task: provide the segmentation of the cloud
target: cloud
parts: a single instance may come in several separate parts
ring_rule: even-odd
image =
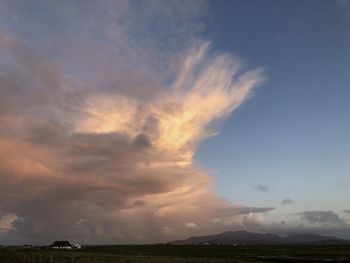
[[[196,223],[192,222],[186,222],[185,225],[186,228],[189,229],[196,229],[198,227]]]
[[[329,236],[335,236],[346,239],[350,239],[350,229],[349,225],[342,225],[320,224],[316,223],[312,224],[304,221],[299,221],[283,220],[279,222],[267,222],[259,223],[254,226],[250,226],[250,229],[253,229],[254,231],[268,233],[273,233],[281,235],[302,234],[302,233],[307,234],[311,233]]]
[[[266,224],[266,223],[262,214],[260,213],[249,213],[243,217],[243,221],[242,223],[243,227],[249,230],[253,230],[259,228],[264,225]]]
[[[344,212],[350,214],[350,209],[345,209]]]
[[[281,201],[281,205],[289,205],[295,203],[294,200],[293,200],[290,198],[286,198]]]
[[[7,213],[9,214],[5,214],[0,217],[0,234],[3,234],[8,232],[11,231],[12,227],[14,221],[18,219],[18,218],[15,214]]]
[[[252,214],[261,213],[265,213],[271,211],[275,209],[274,207],[238,207],[233,209],[233,213],[239,215]]]
[[[254,188],[256,190],[262,192],[270,192],[272,191],[272,187],[267,185],[257,184],[259,185],[255,185]]]
[[[205,171],[193,164],[192,159],[200,142],[216,134],[215,123],[227,117],[246,100],[263,80],[262,69],[248,70],[237,60],[228,54],[212,52],[210,41],[195,39],[197,19],[203,7],[192,2],[164,5],[157,1],[143,14],[140,9],[127,1],[118,3],[120,10],[115,14],[107,9],[116,2],[111,0],[107,6],[91,4],[92,10],[96,10],[90,21],[77,8],[75,2],[70,5],[64,4],[56,11],[66,17],[66,12],[74,12],[75,18],[68,16],[68,34],[57,30],[57,36],[48,36],[54,40],[58,36],[66,41],[56,40],[61,56],[51,55],[44,43],[32,42],[30,46],[20,32],[0,35],[0,51],[4,56],[0,63],[0,214],[14,215],[6,226],[9,230],[5,238],[13,237],[43,242],[62,238],[93,243],[136,242],[154,242],[187,236],[188,228],[205,233],[258,219],[273,208],[236,206],[211,191],[213,178]],[[169,51],[156,42],[164,35],[165,47],[173,40],[177,43],[181,42],[181,49],[169,44]],[[31,29],[47,27],[34,18],[27,23],[34,25]],[[156,26],[156,32],[152,32],[148,23],[156,21],[157,16],[163,24]],[[217,218],[226,224],[220,225],[213,223],[212,218]],[[41,33],[52,31],[38,30],[38,38],[47,39]],[[103,37],[84,41],[90,37],[99,36],[96,26]],[[87,23],[70,23],[80,18]],[[49,11],[56,7],[53,3],[47,5]],[[19,13],[19,19],[31,15]],[[189,24],[182,24],[177,24],[180,18]],[[99,15],[100,10],[105,10],[108,15]],[[17,10],[10,3],[9,10]],[[179,33],[169,35],[167,31]]]
[[[302,220],[303,220],[311,224],[327,225],[334,226],[346,226],[346,224],[337,214],[330,210],[328,211],[305,211],[297,214],[295,214],[300,216]]]

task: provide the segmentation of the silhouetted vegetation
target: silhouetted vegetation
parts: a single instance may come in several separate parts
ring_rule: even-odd
[[[177,262],[198,263],[241,262],[350,262],[350,246],[331,246],[297,245],[273,246],[269,245],[251,246],[190,246],[160,245],[116,245],[114,246],[88,246],[80,250],[61,250],[33,248],[20,248],[6,247],[0,248],[0,263],[8,263],[12,262],[21,263],[92,263],[137,262],[141,263],[145,262],[154,263],[166,262],[173,263]]]

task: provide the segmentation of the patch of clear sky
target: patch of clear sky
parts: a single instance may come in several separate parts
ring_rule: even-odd
[[[277,219],[283,214],[308,210],[332,210],[340,212],[349,207],[350,167],[350,12],[350,1],[279,1],[275,0],[261,1],[240,0],[232,1],[219,0],[210,2],[210,16],[208,16],[205,37],[213,40],[214,47],[221,51],[227,51],[243,59],[247,67],[261,66],[265,68],[267,80],[261,87],[257,88],[253,96],[243,105],[219,128],[220,134],[203,142],[194,160],[199,166],[215,170],[215,191],[235,202],[249,205],[280,206],[273,214]],[[272,190],[268,192],[259,192],[253,186],[258,184],[269,185]],[[288,197],[296,202],[282,208],[280,204],[281,200]]]

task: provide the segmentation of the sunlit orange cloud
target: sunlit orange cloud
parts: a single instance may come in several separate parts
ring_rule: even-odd
[[[116,89],[111,91],[82,85],[72,85],[72,80],[62,75],[51,60],[38,55],[15,39],[5,38],[6,46],[10,40],[17,45],[8,45],[20,70],[12,74],[2,74],[0,79],[3,105],[1,109],[0,152],[0,219],[8,235],[39,240],[61,237],[94,242],[152,242],[184,237],[190,234],[203,234],[240,227],[253,221],[262,222],[262,214],[273,209],[269,207],[261,209],[234,205],[211,190],[214,177],[192,163],[199,142],[216,134],[215,122],[225,118],[251,95],[253,90],[264,78],[261,70],[244,71],[239,62],[225,54],[216,55],[210,54],[210,44],[206,42],[197,43],[185,54],[174,81],[151,99],[144,100],[140,97],[130,96]]]
[[[261,70],[250,71],[239,75],[240,65],[227,55],[221,55],[208,59],[209,42],[205,42],[200,45],[197,45],[185,60],[176,80],[172,86],[164,96],[142,107],[137,101],[120,96],[96,96],[88,99],[86,107],[86,114],[83,120],[77,123],[76,130],[80,132],[107,133],[115,132],[125,134],[134,138],[142,129],[147,118],[151,116],[157,119],[158,123],[157,131],[146,135],[151,137],[152,143],[161,151],[165,151],[182,157],[180,162],[190,164],[194,153],[195,147],[201,140],[216,133],[209,127],[212,121],[226,117],[249,96],[253,88],[257,86],[263,79]]]

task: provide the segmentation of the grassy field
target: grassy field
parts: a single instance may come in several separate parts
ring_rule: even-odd
[[[90,246],[80,250],[62,250],[40,249],[0,248],[0,263],[7,263],[11,262],[22,263],[104,263],[123,262],[156,263],[165,262],[174,263],[181,262],[190,263],[248,262],[350,262],[350,246],[263,246],[240,246],[236,247],[230,246],[177,246],[155,245],[142,245],[128,246]]]

